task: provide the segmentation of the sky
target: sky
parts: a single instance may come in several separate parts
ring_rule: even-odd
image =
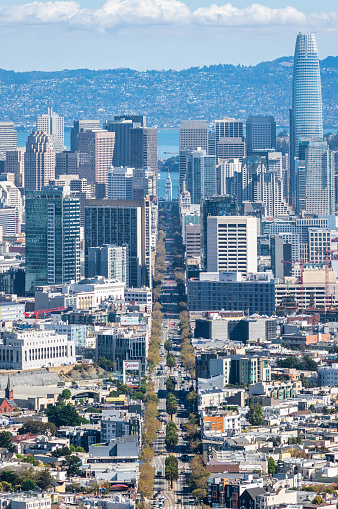
[[[140,70],[153,69],[176,69],[215,64],[255,65],[259,62],[293,54],[297,32],[316,32],[319,58],[338,54],[338,0],[327,0],[322,3],[312,0],[283,1],[279,0],[267,0],[257,3],[247,0],[233,0],[231,4],[223,1],[195,0],[40,0],[35,1],[19,0],[0,0],[0,68],[17,71],[74,69],[78,68],[103,69],[126,67]]]

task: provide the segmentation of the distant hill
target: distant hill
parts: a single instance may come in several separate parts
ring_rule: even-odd
[[[65,117],[66,125],[71,125],[74,119],[91,118],[107,119],[116,114],[137,112],[148,115],[148,124],[158,126],[179,126],[181,119],[204,119],[211,123],[214,119],[230,116],[245,120],[248,115],[269,114],[274,115],[278,124],[288,125],[288,113],[291,103],[292,69],[293,57],[282,57],[272,61],[262,62],[254,66],[215,65],[185,69],[180,71],[170,70],[150,70],[142,72],[124,68],[96,71],[87,69],[67,70],[52,72],[19,72],[0,70],[0,120],[4,119],[13,120],[17,125],[34,126],[36,116],[46,111],[49,104],[53,105],[55,111]],[[338,57],[329,57],[321,61],[324,123],[326,127],[337,128],[338,80]]]

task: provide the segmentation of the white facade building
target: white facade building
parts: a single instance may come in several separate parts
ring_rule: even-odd
[[[218,272],[222,271],[229,272],[240,272],[244,275],[257,272],[257,220],[255,217],[243,216],[211,216],[207,218],[207,236],[208,240],[207,251],[207,272]]]
[[[321,387],[322,386],[328,386],[332,387],[337,385],[338,387],[338,363],[335,363],[330,366],[323,366],[318,368],[318,374]]]
[[[143,287],[139,288],[127,288],[125,291],[125,301],[129,303],[130,302],[135,302],[138,304],[146,304],[147,306],[151,306],[152,304],[152,291],[147,287]]]
[[[37,131],[42,131],[47,134],[52,136],[53,144],[55,152],[60,152],[64,151],[64,118],[53,112],[53,108],[48,108],[48,113],[37,117],[36,123]]]
[[[108,170],[108,199],[117,199],[115,200],[127,199],[125,200],[133,199],[133,176],[134,168],[126,167],[115,167],[111,166]]]
[[[56,366],[60,366],[64,364],[75,363],[75,346],[73,341],[68,341],[67,336],[58,334],[53,331],[41,330],[27,330],[23,331],[14,331],[2,333],[0,348],[0,369],[16,369],[20,370],[39,369],[43,367]]]

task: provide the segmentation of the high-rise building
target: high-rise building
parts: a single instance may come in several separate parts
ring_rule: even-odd
[[[40,191],[45,186],[49,186],[49,181],[55,178],[55,153],[53,143],[51,136],[41,131],[34,131],[28,138],[26,145],[26,151],[24,154],[24,175],[25,191]]]
[[[0,124],[0,161],[6,160],[6,151],[15,151],[17,148],[17,132],[14,128],[14,123],[9,121],[2,121]]]
[[[290,202],[296,203],[296,165],[295,158],[299,158],[299,145],[301,140],[321,141],[323,137],[322,106],[321,85],[320,68],[315,34],[311,33],[304,34],[300,33],[297,36],[294,58],[292,98],[292,109],[290,112],[290,179],[289,194]]]
[[[273,116],[249,116],[246,122],[246,133],[247,153],[251,154],[256,151],[268,150],[276,148],[276,124],[275,120]]]
[[[239,158],[241,162],[246,155],[246,148],[243,122],[232,118],[225,118],[221,120],[215,120],[215,154],[218,159],[226,159]]]
[[[135,127],[130,130],[130,166],[136,168],[149,167],[158,170],[157,151],[157,128]]]
[[[111,165],[114,151],[115,137],[114,133],[103,130],[96,130],[92,131],[79,132],[79,174],[80,178],[86,178],[89,184],[101,184],[104,189],[103,194],[106,195],[108,182],[108,170]]]
[[[15,182],[16,187],[20,188],[24,188],[24,159],[25,147],[20,147],[16,150],[6,151],[5,173],[13,173],[14,175]]]
[[[133,199],[133,168],[125,167],[115,167],[111,166],[108,171],[108,199],[117,200],[128,200]]]
[[[238,201],[236,196],[231,196],[227,195],[225,196],[214,196],[208,199],[203,200],[201,204],[201,215],[200,219],[201,229],[201,258],[202,266],[206,271],[207,263],[207,247],[208,243],[207,226],[207,220],[208,216],[238,216]]]
[[[26,295],[34,295],[36,285],[62,284],[73,280],[77,282],[80,278],[80,203],[78,199],[70,196],[70,188],[66,187],[46,187],[40,191],[30,191],[26,193]]]
[[[220,216],[216,217],[210,216],[207,219],[207,272],[240,272],[245,276],[249,273],[257,273],[257,218],[246,216]]]
[[[158,174],[157,170],[149,167],[145,167],[143,168],[135,168],[133,171],[133,199],[142,200],[147,197],[157,196],[158,180]]]
[[[128,245],[129,273],[129,286],[138,288],[142,286],[146,286],[151,287],[152,261],[151,244],[151,233],[152,229],[151,212],[151,202],[148,200],[87,200],[85,212],[85,244],[86,276],[88,273],[88,251],[90,247],[99,247],[107,244],[119,246]]]
[[[74,123],[73,127],[71,129],[71,152],[75,152],[78,151],[78,137],[80,132],[84,132],[90,130],[96,130],[100,129],[100,124],[99,120],[75,120]]]
[[[62,152],[64,149],[64,118],[53,112],[53,108],[48,108],[48,113],[37,117],[36,124],[36,130],[46,133],[52,137],[53,144],[55,152]]]
[[[134,116],[128,116],[128,118],[115,116],[113,120],[109,120],[104,123],[104,127],[107,131],[115,133],[115,144],[112,164],[115,167],[127,167],[131,166],[130,161],[130,130],[136,127],[145,127],[145,116],[144,119],[144,123],[140,120],[144,117]]]
[[[88,264],[87,262],[88,272],[87,277],[92,278],[92,277],[101,276],[111,280],[117,280],[126,284],[129,285],[129,278],[128,247],[126,246],[103,245],[99,247],[90,247],[88,250]]]
[[[71,151],[63,151],[56,154],[55,177],[57,178],[61,175],[77,175],[79,172],[79,153]]]
[[[208,154],[208,126],[206,122],[202,120],[190,120],[188,121],[182,121],[179,130],[179,192],[181,193],[183,188],[182,185],[186,175],[186,150],[197,149],[198,146]]]
[[[234,178],[236,174],[240,176],[242,169],[242,164],[238,158],[231,159],[221,159],[217,165],[216,169],[217,183],[217,194],[221,196],[228,194],[235,194],[238,198],[241,193],[234,188]]]
[[[319,215],[330,215],[335,213],[335,173],[334,152],[330,150],[326,142],[302,142],[300,148],[300,153],[303,149],[302,145],[306,145],[305,150],[305,160],[298,162],[296,185],[297,207],[298,212],[304,211],[308,214]]]
[[[199,204],[202,199],[209,198],[216,194],[217,185],[216,184],[216,160],[215,156],[208,156],[205,150],[199,148],[196,150],[186,151],[186,187],[191,195],[191,203],[195,204]]]

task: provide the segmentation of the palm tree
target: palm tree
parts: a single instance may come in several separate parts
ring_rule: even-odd
[[[165,475],[166,479],[170,479],[171,483],[171,490],[173,487],[173,480],[178,478],[178,461],[175,455],[170,455],[166,458],[165,463]]]

